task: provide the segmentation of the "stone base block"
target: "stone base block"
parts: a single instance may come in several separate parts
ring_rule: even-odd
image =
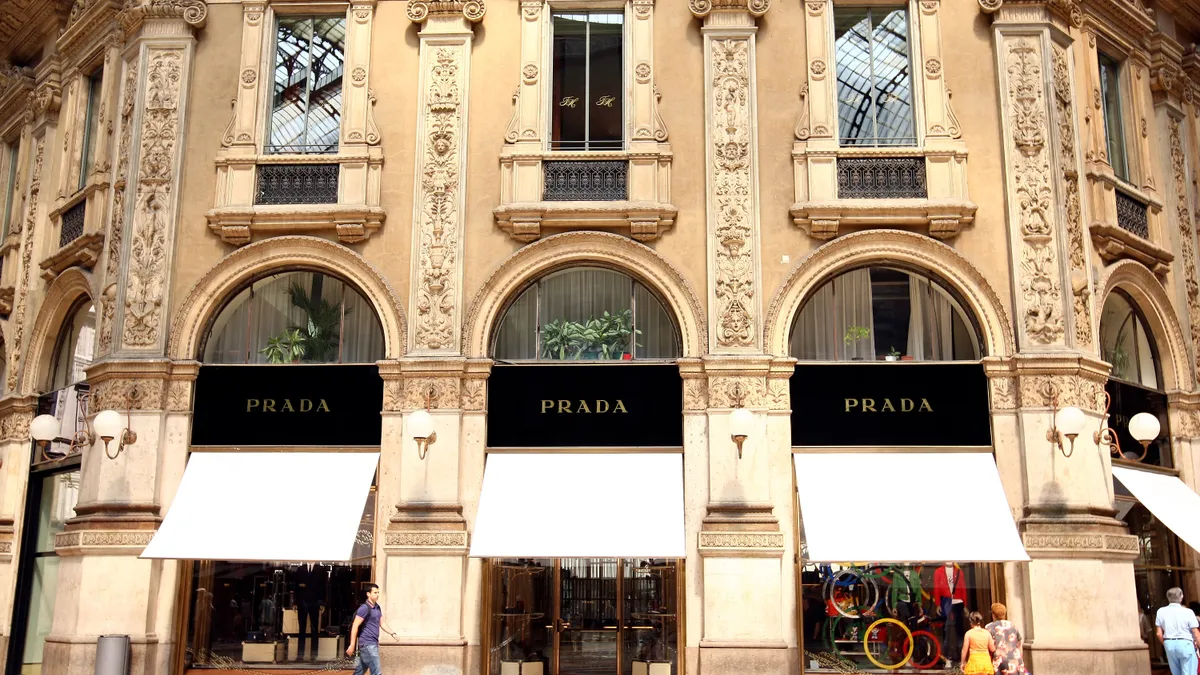
[[[70,642],[56,639],[51,636],[46,639],[43,655],[42,673],[58,675],[95,675],[96,644],[94,640],[85,642]],[[166,671],[165,654],[166,647],[155,643],[146,643],[144,636],[139,643],[136,639],[131,646],[131,675],[158,675]]]
[[[1040,650],[1035,645],[1028,653],[1027,666],[1032,673],[1051,673],[1055,675],[1150,675],[1149,651],[1144,648],[1139,650],[1105,651]]]
[[[704,675],[746,675],[750,673],[757,675],[793,675],[799,672],[799,650],[794,648],[734,648],[730,647],[714,648],[688,648],[689,672],[698,672]],[[697,653],[696,670],[691,669],[693,652]]]
[[[414,673],[434,675],[466,675],[467,655],[468,646],[436,646],[390,645],[380,644],[380,656],[382,669],[386,673]]]

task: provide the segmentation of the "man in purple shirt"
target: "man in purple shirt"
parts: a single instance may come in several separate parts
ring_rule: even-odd
[[[394,639],[398,637],[383,620],[382,611],[378,604],[380,594],[379,587],[372,583],[367,585],[366,600],[358,609],[350,631],[350,639],[346,655],[352,656],[357,652],[354,675],[363,675],[369,670],[372,675],[382,675],[379,653],[378,642],[381,629]]]

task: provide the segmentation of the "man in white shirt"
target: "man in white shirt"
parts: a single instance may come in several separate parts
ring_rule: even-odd
[[[1197,672],[1198,664],[1197,649],[1200,649],[1200,623],[1192,610],[1182,606],[1183,591],[1176,587],[1168,590],[1166,594],[1169,605],[1158,610],[1155,623],[1157,637],[1163,645],[1172,675],[1192,675]]]

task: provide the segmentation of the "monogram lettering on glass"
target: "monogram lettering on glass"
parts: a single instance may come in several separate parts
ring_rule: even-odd
[[[249,398],[246,401],[246,412],[299,412],[303,413],[312,412],[319,412],[330,413],[330,408],[325,399],[312,399],[302,398],[293,403],[293,399]]]
[[[559,107],[566,107],[575,108],[579,100],[579,96],[565,96],[560,100]]]
[[[597,99],[596,104],[598,106],[608,107],[612,108],[616,100],[616,97],[611,95],[602,95]]]
[[[850,412],[854,410],[861,412],[899,412],[903,413],[916,412],[935,412],[926,398],[922,398],[918,401],[911,398],[899,398],[894,401],[890,398],[877,399],[873,398],[844,398],[844,412]]]
[[[575,401],[564,399],[541,399],[541,413],[568,414],[580,414],[629,413],[621,399],[616,399],[612,401],[602,399],[590,401],[584,400]]]

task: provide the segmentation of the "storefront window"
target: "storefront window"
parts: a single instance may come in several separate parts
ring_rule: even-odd
[[[350,561],[333,562],[193,561],[185,666],[199,668],[248,668],[295,667],[303,663],[318,663],[327,669],[353,667],[346,660],[349,632],[357,608],[363,603],[366,587],[373,579],[376,490],[373,486],[367,499]],[[305,495],[297,498],[338,499],[346,495]]]
[[[490,643],[487,675],[529,674],[560,675],[678,675],[680,577],[676,561],[652,559],[564,558],[560,559],[512,559],[489,561],[488,631]]]
[[[60,436],[45,448],[43,457],[37,457],[34,461],[59,458],[72,452],[71,438],[77,433],[86,430],[86,417],[88,413],[89,388],[86,379],[86,369],[91,365],[94,355],[95,333],[95,313],[90,301],[85,300],[76,306],[62,327],[54,352],[49,391],[39,399],[39,414],[51,414],[59,420]]]
[[[872,267],[849,271],[834,278],[813,293],[797,316],[790,338],[790,354],[801,360],[828,361],[929,361],[978,360],[981,354],[979,338],[975,325],[956,296],[932,278],[913,272],[887,267]]]
[[[552,13],[553,49],[552,102],[552,148],[556,150],[580,150],[587,151],[620,150],[624,147],[624,52],[623,48],[624,14],[617,12],[564,11]]]
[[[679,334],[665,305],[648,289],[630,277],[615,271],[599,268],[580,268],[554,273],[535,282],[510,305],[500,325],[494,348],[495,358],[499,360],[548,360],[552,361],[674,359],[680,356]]]
[[[382,326],[371,305],[358,291],[338,278],[317,272],[296,271],[276,274],[256,281],[236,294],[218,314],[208,334],[203,353],[203,362],[211,364],[374,363],[385,355]]]
[[[954,672],[961,655],[962,639],[968,627],[966,617],[973,611],[981,611],[987,618],[992,599],[989,569],[986,565],[929,563],[836,565],[805,563],[800,574],[805,672]]]

